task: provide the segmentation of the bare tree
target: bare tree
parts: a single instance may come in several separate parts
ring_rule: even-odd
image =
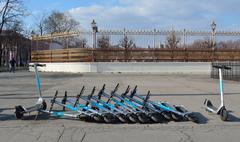
[[[119,43],[120,47],[121,47],[125,49],[129,49],[134,48],[134,44],[135,45],[132,39],[129,39],[128,36],[124,36],[124,38],[120,40],[120,45]]]
[[[110,46],[110,40],[108,36],[106,36],[102,35],[98,40],[98,47],[101,48],[109,48]]]
[[[26,10],[23,6],[23,4],[21,0],[1,0],[0,2],[1,6],[0,13],[0,34],[1,34],[4,27],[8,25],[9,25],[13,24],[12,25],[16,22],[18,22],[20,18],[26,15]]]
[[[21,0],[1,0],[0,3],[0,36],[1,34],[0,43],[0,67],[2,64],[3,57],[4,59],[6,55],[3,56],[3,50],[7,48],[3,47],[7,44],[3,44],[3,40],[7,41],[6,38],[4,34],[3,36],[3,31],[4,29],[11,30],[16,31],[14,32],[21,30],[21,18],[26,15],[26,9],[25,9]],[[1,38],[4,37],[5,37],[5,38]]]
[[[6,30],[15,32],[20,33],[22,33],[24,31],[23,26],[23,22],[21,20],[17,20],[19,21],[15,21],[14,23],[9,24],[6,26]]]
[[[69,15],[65,13],[62,13],[57,11],[53,11],[46,19],[45,17],[44,24],[43,26],[47,33],[63,32],[67,32],[72,31],[77,29],[79,25],[79,24],[80,23],[75,20]],[[41,26],[42,28],[42,25]]]
[[[125,61],[129,61],[130,59],[131,54],[131,50],[136,47],[135,44],[132,39],[129,39],[128,36],[124,36],[124,38],[120,40],[120,47],[124,48],[125,50],[125,54],[124,55]]]
[[[167,38],[167,43],[166,47],[169,48],[178,48],[178,44],[180,41],[181,40],[179,36],[178,38],[175,32],[176,31],[172,31],[168,37]]]
[[[213,47],[213,43],[209,37],[206,37],[202,40],[197,40],[192,43],[193,44],[188,47],[195,48],[212,48]]]
[[[35,22],[33,28],[33,33],[36,34],[40,35],[41,36],[45,33],[46,33],[45,29],[44,28],[44,23],[46,19],[48,14],[46,13],[40,13],[42,14],[38,14],[36,18],[35,16]]]
[[[219,48],[226,48],[231,49],[229,48],[235,49],[239,49],[240,47],[240,40],[239,39],[234,41],[233,40],[221,41],[218,43],[217,43],[216,47]]]

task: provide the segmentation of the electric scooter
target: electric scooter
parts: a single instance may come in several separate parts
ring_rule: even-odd
[[[86,97],[87,96],[80,96],[80,98],[86,102],[85,106],[89,107],[98,111],[101,115],[102,116],[103,116],[105,122],[107,123],[111,123],[115,122],[116,118],[116,116],[115,115],[111,113],[111,111],[98,103],[92,100],[91,99],[91,98],[94,93],[96,89],[94,85],[94,88],[93,88],[91,93]]]
[[[206,110],[207,111],[214,114],[220,115],[221,120],[223,121],[227,121],[228,119],[228,112],[225,106],[224,101],[224,86],[223,81],[222,72],[224,69],[227,70],[231,70],[231,67],[230,67],[223,65],[214,65],[216,66],[212,66],[217,69],[218,69],[219,75],[219,82],[220,94],[221,102],[219,107],[215,107],[210,100],[206,99],[205,99],[204,103],[204,107]]]
[[[111,104],[111,102],[115,102],[111,105],[113,105],[117,108],[124,112],[124,115],[128,118],[130,122],[135,123],[139,122],[138,121],[138,116],[136,114],[137,112],[130,107],[129,107],[123,103],[119,100],[114,97],[113,97],[116,92],[118,89],[118,84],[115,88],[111,93],[110,95],[106,93],[105,92],[105,83],[102,88],[99,92],[98,95],[98,99],[100,99],[104,97],[108,100],[106,102],[109,104]],[[128,87],[124,93],[125,94],[127,94],[129,92],[129,88]]]
[[[98,93],[98,96],[93,96],[93,94],[90,96],[89,97],[90,101],[91,99],[94,100],[101,105],[108,109],[109,109],[110,113],[111,113],[117,117],[120,121],[124,123],[128,122],[128,119],[126,115],[127,115],[126,112],[125,112],[122,110],[121,110],[113,105],[101,99],[100,95]],[[115,92],[117,91],[117,87],[114,87],[116,88],[112,91]]]
[[[46,65],[42,64],[32,64],[34,65],[29,65],[34,68],[35,77],[36,83],[36,87],[39,94],[39,97],[35,105],[31,107],[25,108],[25,107],[21,105],[15,106],[15,117],[18,119],[23,119],[21,118],[25,115],[23,114],[30,113],[36,111],[38,111],[38,113],[35,118],[36,120],[40,110],[46,110],[47,106],[47,105],[44,99],[43,98],[41,91],[40,81],[37,67],[43,67]]]
[[[86,120],[94,120],[98,122],[104,122],[103,114],[102,114],[96,110],[93,109],[89,107],[79,103],[79,100],[83,93],[85,89],[85,87],[83,86],[80,93],[76,96],[76,100],[75,101],[72,99],[67,98],[67,92],[65,92],[65,95],[62,101],[63,105],[64,104],[68,103],[74,107],[75,107],[81,110],[85,116],[85,118],[83,115],[82,119],[83,118]],[[63,106],[63,110],[65,109]]]
[[[143,100],[144,101],[140,101],[136,99],[132,98],[134,97],[129,97],[132,96],[134,95],[132,94],[136,94],[137,88],[137,86],[135,86],[135,87],[132,91],[130,95],[130,96],[126,95],[128,94],[121,95],[121,96],[126,99],[125,100],[127,99],[132,102],[137,106],[138,106],[138,110],[142,111],[143,112],[150,118],[155,122],[157,123],[161,123],[161,122],[165,121],[165,119],[162,114],[162,111],[153,107],[152,105],[147,103],[147,101]],[[151,91],[147,92],[150,93],[150,92]]]
[[[115,92],[111,93],[111,95],[107,102],[109,103],[111,102],[113,97],[114,97],[120,101],[122,103],[128,107],[130,107],[132,111],[131,112],[135,114],[136,115],[137,115],[138,120],[142,123],[146,123],[150,122],[151,118],[146,114],[144,110],[134,103],[126,98],[122,97],[124,96],[129,92],[130,88],[129,85],[126,90],[126,93],[123,93],[120,95]],[[119,85],[120,84],[117,84],[117,89]],[[116,105],[117,107],[117,104]]]
[[[43,112],[47,113],[52,116],[59,117],[67,116],[73,118],[77,118],[83,120],[90,121],[94,120],[98,122],[103,122],[103,118],[100,116],[99,112],[96,111],[84,105],[78,104],[77,105],[79,97],[83,94],[84,90],[84,87],[83,87],[79,95],[77,95],[77,98],[75,102],[67,98],[67,91],[65,91],[65,94],[61,102],[59,99],[58,101],[57,97],[58,91],[56,91],[56,93],[52,100],[51,101],[51,105],[49,111],[44,110],[46,111]],[[63,109],[62,111],[52,111],[54,103],[55,104],[56,104],[64,108]],[[69,111],[76,112],[74,113],[65,113],[65,110],[68,109]],[[67,103],[68,102],[70,103]]]
[[[22,119],[23,115],[27,113],[30,113],[36,111],[38,112],[36,116],[35,115],[35,120],[36,120],[40,112],[45,113],[49,115],[57,117],[61,117],[65,116],[73,118],[79,118],[80,116],[80,112],[77,109],[67,105],[61,104],[60,102],[56,101],[55,101],[57,97],[58,93],[58,91],[56,91],[55,95],[51,101],[51,106],[49,111],[45,109],[47,109],[47,104],[44,98],[43,97],[41,90],[40,77],[39,79],[38,68],[36,67],[43,67],[47,65],[41,64],[32,64],[34,65],[30,65],[30,67],[34,67],[35,78],[36,86],[37,90],[39,94],[39,97],[37,102],[34,106],[27,108],[24,107],[20,105],[19,106],[15,106],[15,115],[17,119]],[[78,114],[73,114],[57,111],[52,111],[52,110],[54,103],[56,103],[65,107],[72,110],[73,111],[79,112]]]
[[[197,123],[199,121],[194,113],[195,112],[190,112],[182,106],[178,105],[171,105],[167,103],[159,102],[159,103],[149,100],[151,95],[150,90],[144,99],[144,97],[139,95],[135,93],[131,93],[130,98],[134,98],[135,97],[143,101],[149,105],[150,106],[155,108],[159,110],[161,110],[161,114],[165,117],[165,119],[169,120],[174,119],[176,121],[192,121]],[[137,92],[135,91],[137,87],[136,85],[133,92]]]

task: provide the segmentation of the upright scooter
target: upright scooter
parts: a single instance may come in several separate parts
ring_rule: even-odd
[[[221,102],[219,107],[215,107],[210,100],[206,99],[205,99],[204,103],[204,107],[206,110],[207,111],[214,114],[220,115],[221,120],[226,121],[227,121],[228,117],[228,111],[226,109],[224,102],[224,87],[223,83],[222,72],[224,69],[227,70],[231,70],[231,67],[230,67],[223,65],[214,65],[213,67],[217,69],[218,69],[219,75],[219,82],[220,92]]]
[[[51,101],[51,103],[50,110],[45,110],[47,109],[47,105],[45,100],[43,97],[41,90],[40,77],[39,79],[38,68],[36,67],[43,67],[46,65],[42,64],[34,64],[29,66],[34,67],[35,76],[36,86],[37,90],[39,94],[39,97],[37,102],[34,106],[27,108],[21,105],[17,106],[15,106],[15,115],[17,119],[22,119],[25,113],[30,113],[35,111],[38,112],[36,116],[35,115],[35,119],[37,119],[37,117],[40,112],[53,116],[58,117],[62,117],[64,116],[74,118],[80,118],[82,112],[76,108],[72,107],[69,105],[62,104],[61,102],[56,101],[57,95],[58,95],[58,91],[57,90],[54,97]],[[55,103],[59,105],[63,106],[73,111],[77,112],[77,114],[68,113],[57,111],[52,111],[53,106]]]
[[[41,91],[40,81],[37,67],[43,67],[46,65],[42,64],[34,64],[29,66],[34,67],[35,76],[36,82],[36,87],[39,94],[39,97],[35,105],[31,107],[25,108],[25,107],[21,105],[15,106],[15,115],[17,119],[21,119],[25,113],[30,113],[36,111],[40,112],[40,110],[46,110],[47,106],[47,105],[44,99],[43,98]],[[38,115],[36,115],[35,119],[36,119]]]

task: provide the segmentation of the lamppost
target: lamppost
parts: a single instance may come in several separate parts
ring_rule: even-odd
[[[93,32],[92,30],[93,38],[93,47],[95,50],[96,46],[96,33],[98,32],[98,28],[96,23],[94,19],[91,24],[91,25]]]
[[[212,31],[212,44],[213,48],[215,48],[216,42],[215,35],[216,37],[216,26],[217,26],[215,22],[213,21],[211,25]]]
[[[153,48],[156,48],[156,29],[154,29],[153,37],[154,35],[153,40]]]
[[[92,36],[93,40],[92,38],[93,43],[92,56],[92,62],[96,61],[95,60],[94,51],[94,49],[96,49],[97,42],[96,39],[97,41],[96,33],[98,32],[98,28],[96,23],[94,19],[93,20],[91,24],[92,30]]]
[[[34,48],[33,42],[35,34],[33,30],[31,32],[31,47],[29,49],[29,63],[33,60],[31,59],[32,57],[31,53],[32,55],[33,46]]]

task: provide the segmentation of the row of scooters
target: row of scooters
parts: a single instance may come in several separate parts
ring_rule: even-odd
[[[184,106],[180,105],[174,105],[164,102],[155,102],[150,99],[151,94],[149,90],[146,95],[139,95],[137,92],[137,86],[133,87],[135,88],[131,90],[129,85],[123,93],[118,93],[119,84],[109,93],[105,92],[105,83],[102,88],[96,93],[96,88],[94,87],[90,93],[84,96],[85,87],[83,86],[79,94],[76,95],[76,97],[68,97],[67,91],[62,98],[58,97],[58,91],[56,91],[55,95],[50,101],[50,106],[48,110],[46,100],[43,96],[41,92],[41,88],[39,76],[37,66],[43,67],[46,65],[38,64],[33,64],[32,66],[35,71],[36,87],[39,93],[39,97],[37,102],[33,107],[26,108],[21,105],[15,107],[15,115],[17,119],[22,119],[25,113],[30,113],[36,110],[40,114],[47,114],[48,116],[59,117],[64,117],[89,121],[111,123],[160,123],[167,122],[172,120],[177,121],[191,121],[197,123],[199,122],[199,118],[197,116],[195,112],[191,112],[187,110]],[[210,99],[205,101],[206,110],[211,111],[211,108],[215,110],[212,105]],[[59,110],[55,110],[54,107],[56,105],[60,106],[63,109]],[[36,115],[37,120],[38,115]],[[218,111],[222,111],[222,109]]]
[[[41,105],[37,107],[38,111],[45,113],[51,116],[58,117],[66,117],[75,118],[88,121],[92,121],[110,123],[120,122],[123,123],[160,123],[165,122],[170,120],[179,121],[189,121],[198,122],[198,121],[193,112],[189,112],[182,106],[171,105],[167,103],[161,102],[155,102],[150,99],[150,91],[144,96],[137,94],[137,85],[130,93],[130,87],[128,86],[124,93],[118,94],[117,92],[119,84],[108,94],[105,90],[105,84],[102,88],[96,95],[94,95],[96,88],[94,87],[89,95],[83,95],[84,93],[85,87],[83,86],[79,94],[74,98],[69,98],[66,91],[63,98],[58,98],[58,91],[56,91],[55,95],[50,101],[51,106],[47,111],[47,105],[44,99],[39,101]],[[16,116],[19,120],[23,117],[23,114],[29,112],[26,110],[31,110],[31,108],[26,109],[21,106],[16,106]],[[62,110],[53,110],[54,105],[61,106]]]

